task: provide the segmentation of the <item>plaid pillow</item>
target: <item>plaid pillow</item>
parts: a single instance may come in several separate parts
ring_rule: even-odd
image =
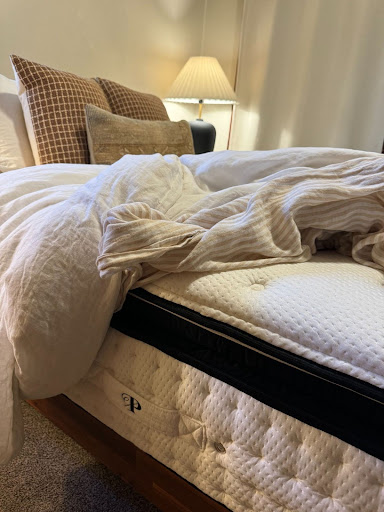
[[[82,78],[74,74],[53,69],[47,66],[38,64],[16,56],[12,54],[11,59],[18,87],[18,92],[23,110],[29,137],[36,164],[59,163],[89,163],[89,155],[87,143],[85,112],[85,104],[93,104],[110,112],[111,110],[102,89],[94,80]]]
[[[141,93],[133,90],[109,80],[100,78],[94,78],[101,87],[108,100],[111,109],[113,113],[122,116],[142,120],[150,120],[154,121],[161,120],[169,120],[167,112],[161,99],[151,94]]]

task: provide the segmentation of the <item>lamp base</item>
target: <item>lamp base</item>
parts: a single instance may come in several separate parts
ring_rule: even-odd
[[[216,137],[216,132],[215,127],[211,124],[200,119],[196,119],[195,121],[191,121],[189,122],[192,134],[195,152],[195,154],[200,154],[213,151]]]

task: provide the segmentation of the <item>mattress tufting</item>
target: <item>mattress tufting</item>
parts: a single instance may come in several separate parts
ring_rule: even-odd
[[[381,272],[355,263],[351,259],[332,252],[320,252],[307,263],[279,265],[211,274],[184,273],[165,277],[153,284],[129,292],[123,309],[114,316],[111,325],[120,331],[155,347],[177,359],[191,365],[278,410],[337,437],[384,461],[384,400],[383,377],[384,355],[384,297]]]
[[[114,316],[106,341],[88,375],[68,393],[69,397],[108,426],[234,512],[384,512],[383,410],[384,384],[384,296],[382,272],[354,263],[351,259],[332,252],[319,252],[309,262],[214,273],[186,273],[166,276],[142,289],[131,290],[122,310]],[[317,389],[297,386],[296,375],[308,376],[320,385]],[[309,407],[301,417],[292,405],[301,393]],[[335,421],[336,428],[320,421],[324,415]],[[344,412],[344,392],[348,398]]]
[[[169,275],[144,288],[153,294],[245,331],[287,351],[384,389],[384,276],[382,271],[356,264],[352,259],[331,251],[317,253],[309,262],[294,264],[282,264],[250,269],[205,274],[187,273]]]
[[[121,435],[195,485],[207,494],[236,512],[382,512],[384,508],[384,462],[328,434],[307,425],[258,401],[244,393],[199,370],[179,361],[144,343],[129,337],[111,328],[95,363],[86,377],[67,393],[70,398]]]

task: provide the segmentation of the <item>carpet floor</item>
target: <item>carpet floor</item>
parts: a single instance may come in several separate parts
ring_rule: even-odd
[[[23,408],[26,435],[25,444],[20,455],[5,466],[0,466],[0,512],[160,512],[156,508],[111,472],[28,404],[24,403]]]

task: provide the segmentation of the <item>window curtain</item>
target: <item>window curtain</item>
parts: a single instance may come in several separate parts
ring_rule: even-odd
[[[231,149],[248,150],[300,146],[322,146],[350,148],[381,152],[384,135],[384,0],[244,0],[236,91],[240,104],[235,108],[230,144]]]

